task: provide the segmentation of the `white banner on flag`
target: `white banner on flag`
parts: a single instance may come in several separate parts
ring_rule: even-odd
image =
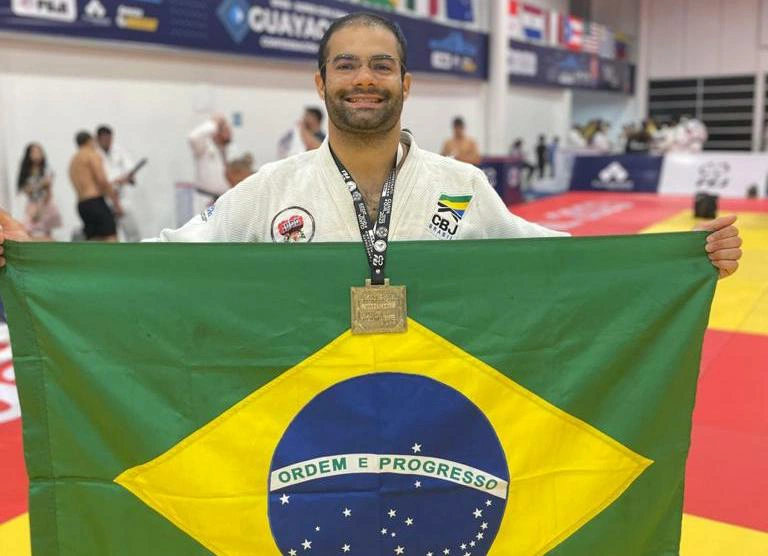
[[[680,195],[690,195],[701,192],[729,198],[745,198],[752,187],[756,187],[759,195],[764,197],[768,170],[768,155],[764,154],[717,152],[694,153],[693,154],[675,153],[665,156],[659,190],[659,194]]]

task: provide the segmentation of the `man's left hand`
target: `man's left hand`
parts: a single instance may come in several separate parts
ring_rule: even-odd
[[[738,261],[742,255],[741,245],[742,241],[738,230],[734,225],[737,219],[736,215],[730,215],[715,219],[705,224],[696,227],[694,231],[710,231],[705,248],[711,262],[718,269],[720,278],[725,278],[735,273],[739,265]]]

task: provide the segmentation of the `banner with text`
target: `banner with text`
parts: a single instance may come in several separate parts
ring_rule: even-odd
[[[758,196],[765,196],[766,180],[768,176],[768,155],[764,154],[720,152],[707,152],[692,154],[675,153],[666,155],[660,185],[659,193],[676,195],[703,193],[733,198],[745,198],[753,189]]]
[[[658,188],[662,166],[663,156],[636,155],[592,156],[579,156],[575,158],[570,184],[570,190],[583,191],[615,191],[656,192]]]
[[[604,59],[595,54],[589,54],[535,45],[512,40],[509,44],[508,59],[508,71],[510,83],[615,91],[627,94],[634,94],[634,66],[626,62]]]
[[[222,0],[209,2],[198,0],[134,0],[126,4],[120,0],[0,0],[0,31],[8,31],[112,41],[125,41],[226,53],[275,58],[315,60],[320,39],[333,20],[359,8],[334,0]],[[487,79],[488,35],[394,13],[387,15],[399,23],[409,42],[409,70],[481,79]]]

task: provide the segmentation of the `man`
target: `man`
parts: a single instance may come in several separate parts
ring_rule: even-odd
[[[134,163],[129,154],[119,145],[114,142],[114,134],[111,128],[105,125],[97,127],[96,139],[108,180],[119,180],[126,185],[135,185],[135,176],[131,173],[134,168]],[[121,185],[118,189],[121,202],[122,215],[118,220],[118,229],[124,241],[129,242],[138,242],[142,238],[129,196],[125,187]]]
[[[453,130],[453,134],[451,138],[445,141],[441,153],[444,156],[450,157],[463,162],[476,165],[480,163],[481,157],[476,142],[470,137],[466,135],[465,128],[465,123],[462,117],[455,117],[452,124]]]
[[[412,77],[407,71],[407,54],[401,29],[382,16],[353,13],[332,23],[320,44],[315,82],[318,93],[325,102],[330,121],[328,140],[318,149],[263,166],[258,172],[221,197],[216,205],[178,229],[161,231],[160,241],[267,242],[351,241],[360,242],[363,235],[371,247],[369,262],[386,252],[387,240],[501,238],[555,236],[566,235],[523,220],[510,213],[477,167],[421,150],[410,134],[401,132],[400,119],[403,103],[410,91]],[[741,242],[732,217],[715,220],[706,226],[711,232],[706,249],[723,277],[737,269]],[[0,213],[0,238],[25,239],[22,227],[4,213]],[[371,233],[363,231],[391,217],[391,225],[376,225]]]
[[[226,168],[226,177],[230,187],[234,187],[241,182],[253,174],[253,157],[250,153],[246,153],[229,161]]]
[[[321,109],[316,107],[306,107],[302,119],[297,122],[296,126],[285,134],[280,140],[278,144],[278,158],[284,158],[310,150],[318,149],[325,139],[326,135],[322,130],[323,113]]]
[[[196,213],[204,210],[221,195],[230,189],[226,176],[227,149],[232,139],[232,131],[225,117],[220,114],[215,114],[206,121],[191,131],[188,136],[188,142],[192,151],[195,164],[195,177],[197,188],[194,202]]]
[[[97,151],[96,143],[88,132],[82,131],[75,136],[78,150],[72,159],[69,168],[69,175],[78,197],[78,211],[84,224],[84,231],[86,239],[113,242],[117,240],[115,215],[121,215],[121,207],[117,187],[125,183],[125,177],[110,182],[106,176],[101,158]],[[114,212],[108,205],[105,196],[111,199]]]

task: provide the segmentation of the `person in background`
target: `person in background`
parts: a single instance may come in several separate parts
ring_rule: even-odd
[[[96,140],[99,147],[98,151],[102,159],[107,178],[111,181],[115,181],[123,184],[117,189],[121,201],[122,215],[118,220],[118,230],[123,241],[130,242],[139,242],[142,237],[126,185],[135,186],[135,176],[131,173],[134,167],[134,163],[131,157],[120,145],[115,143],[113,130],[108,125],[102,125],[97,128],[96,135]]]
[[[587,144],[586,140],[582,131],[579,125],[574,124],[568,134],[567,139],[567,145],[569,148],[580,149],[586,148]]]
[[[475,165],[480,164],[481,158],[476,141],[466,134],[466,127],[463,118],[459,117],[455,117],[452,122],[453,136],[444,142],[441,152],[442,155],[464,162]]]
[[[545,135],[541,134],[539,137],[536,149],[537,168],[538,170],[539,179],[544,179],[545,173],[547,162],[547,147]]]
[[[24,224],[28,234],[34,238],[42,240],[52,240],[52,231],[61,226],[61,218],[60,213],[52,199],[52,193],[53,175],[48,168],[44,151],[38,143],[30,143],[26,147],[20,166],[17,179],[18,190],[26,195],[27,199]]]
[[[559,136],[554,136],[551,143],[547,146],[547,160],[549,165],[550,171],[550,177],[555,178],[555,167],[558,149],[559,149]]]
[[[239,183],[250,176],[254,173],[253,166],[254,159],[250,153],[246,153],[228,162],[226,170],[226,176],[230,187],[234,187]]]
[[[649,133],[647,125],[643,124],[638,128],[634,129],[627,137],[625,149],[625,153],[630,154],[634,153],[639,154],[645,154],[649,153],[652,145],[653,136]]]
[[[521,138],[517,138],[514,142],[510,151],[510,155],[509,156],[512,162],[519,166],[520,169],[526,171],[525,179],[520,182],[524,184],[530,182],[531,178],[535,167],[527,160],[523,146],[523,141]]]
[[[232,131],[225,117],[220,114],[214,114],[207,120],[192,130],[188,135],[188,142],[193,154],[195,165],[196,194],[194,201],[195,212],[202,212],[220,196],[230,189],[226,176],[227,150],[232,140]]]
[[[325,134],[322,129],[323,113],[321,109],[317,107],[306,107],[302,118],[297,122],[296,126],[283,135],[278,143],[278,156],[280,159],[311,150],[318,149],[325,139]]]
[[[77,152],[72,159],[69,168],[69,176],[78,196],[78,211],[84,224],[84,232],[87,240],[92,240],[113,242],[117,241],[117,233],[115,216],[121,216],[121,206],[117,187],[124,184],[126,178],[120,178],[111,182],[107,179],[102,160],[97,151],[96,143],[90,133],[81,130],[76,136]],[[106,201],[106,196],[112,200],[112,210]]]
[[[608,125],[600,120],[596,126],[595,131],[591,138],[590,144],[593,150],[605,154],[610,153],[612,147],[607,135],[608,129]]]

